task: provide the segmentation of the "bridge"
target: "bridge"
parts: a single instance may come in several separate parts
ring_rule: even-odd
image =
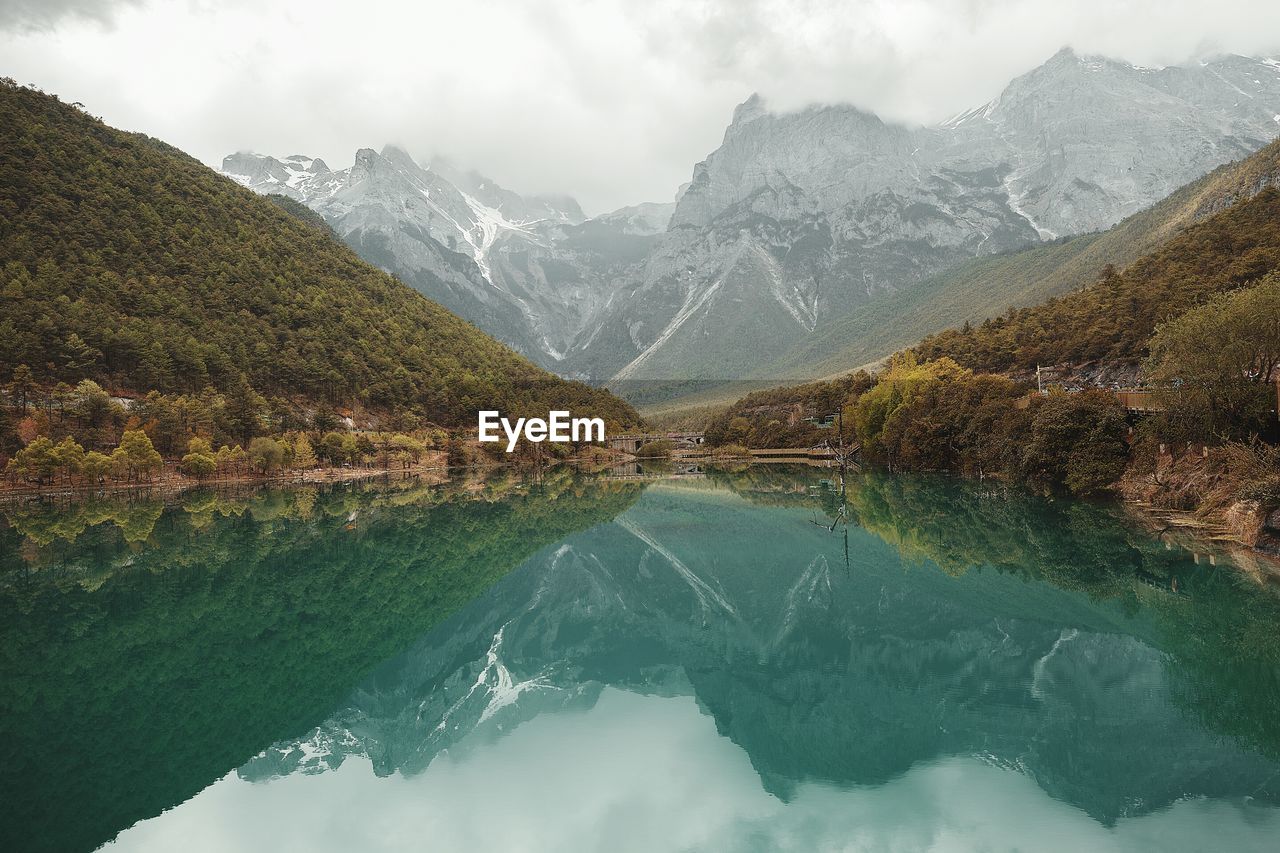
[[[704,443],[704,434],[700,432],[657,432],[653,433],[628,433],[606,436],[606,446],[610,449],[619,450],[633,454],[646,444],[656,441],[663,440],[670,441],[678,449],[693,449],[700,448]]]
[[[611,466],[605,473],[605,479],[625,481],[656,481],[676,478],[689,479],[705,479],[707,475],[702,462],[675,464],[664,463],[661,471],[649,471],[644,467],[645,463],[635,461]]]

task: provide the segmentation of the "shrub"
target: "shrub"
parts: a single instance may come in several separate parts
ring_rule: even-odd
[[[724,457],[728,458],[737,457],[746,457],[750,456],[750,450],[746,447],[740,444],[731,444],[723,444],[713,450],[713,455],[717,457]]]
[[[636,452],[636,456],[641,457],[649,457],[660,458],[669,457],[674,449],[674,443],[667,439],[658,439],[649,442],[640,447]]]

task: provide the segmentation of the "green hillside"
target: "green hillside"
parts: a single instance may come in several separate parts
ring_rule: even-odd
[[[17,365],[26,364],[43,384],[90,378],[115,391],[183,393],[242,385],[307,406],[361,405],[375,412],[412,411],[443,426],[473,423],[477,407],[525,414],[559,408],[602,415],[615,426],[638,422],[633,408],[609,394],[547,373],[395,279],[362,261],[324,229],[237,185],[164,142],[114,129],[57,98],[4,80],[0,89],[0,379],[8,379]]]
[[[1280,144],[1277,140],[1243,161],[1225,165],[1185,186],[1157,204],[1126,219],[1106,232],[1081,236],[1014,253],[976,259],[922,281],[818,331],[785,358],[757,372],[758,376],[823,376],[865,365],[938,331],[1004,314],[1009,308],[1034,305],[1052,297],[1078,290],[1096,280],[1107,265],[1124,268],[1189,226],[1280,180]]]
[[[1157,323],[1183,313],[1219,293],[1239,288],[1280,268],[1280,190],[1268,188],[1188,228],[1120,273],[1111,274],[1083,289],[975,326],[949,330],[925,339],[914,350],[924,360],[948,356],[964,366],[983,371],[1003,371],[1034,368],[1038,364],[1076,363],[1098,359],[1130,359],[1142,357]]]

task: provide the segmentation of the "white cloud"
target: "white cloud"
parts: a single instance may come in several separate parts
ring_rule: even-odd
[[[417,777],[376,778],[367,759],[348,760],[336,771],[249,784],[230,774],[186,803],[125,831],[107,851],[210,853],[241,851],[395,850],[654,853],[671,850],[924,851],[1034,850],[1049,853],[1197,850],[1269,851],[1280,828],[1280,811],[1263,806],[1184,799],[1159,812],[1124,819],[1108,829],[1071,805],[1052,799],[1027,776],[967,758],[916,767],[886,785],[845,790],[805,782],[785,804],[763,790],[747,755],[720,734],[692,697],[657,698],[606,689],[593,709],[539,716],[495,742],[463,748],[460,756],[441,755]]]
[[[94,21],[100,25],[109,26],[114,15],[124,5],[137,4],[141,0],[0,0],[0,30],[19,30],[28,31],[50,29],[66,18]]]
[[[419,157],[438,152],[482,170],[517,190],[574,192],[591,212],[669,196],[719,141],[733,106],[755,90],[781,109],[816,101],[850,101],[896,121],[930,122],[993,97],[1009,79],[1041,62],[1064,44],[1149,65],[1178,62],[1209,51],[1280,54],[1280,6],[1272,0],[1087,0],[1049,3],[1030,0],[862,0],[820,3],[809,0],[543,0],[481,0],[474,2],[363,0],[358,4],[259,2],[154,2],[148,6],[69,0],[33,30],[19,22],[0,36],[6,74],[81,102],[113,124],[164,138],[212,165],[235,148],[322,156],[335,167],[349,164],[356,148],[398,141]],[[1,0],[14,10],[43,8],[29,0]]]

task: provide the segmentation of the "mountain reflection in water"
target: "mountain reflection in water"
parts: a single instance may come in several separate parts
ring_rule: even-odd
[[[137,506],[75,521],[60,513],[13,515],[5,535],[3,732],[10,755],[2,777],[16,849],[90,849],[118,834],[122,849],[318,849],[930,849],[1273,849],[1280,835],[1280,597],[1223,565],[1199,564],[1097,505],[1040,499],[943,479],[858,475],[843,501],[822,470],[759,467],[651,482],[552,475],[541,483],[264,493],[160,509],[143,536]]]

